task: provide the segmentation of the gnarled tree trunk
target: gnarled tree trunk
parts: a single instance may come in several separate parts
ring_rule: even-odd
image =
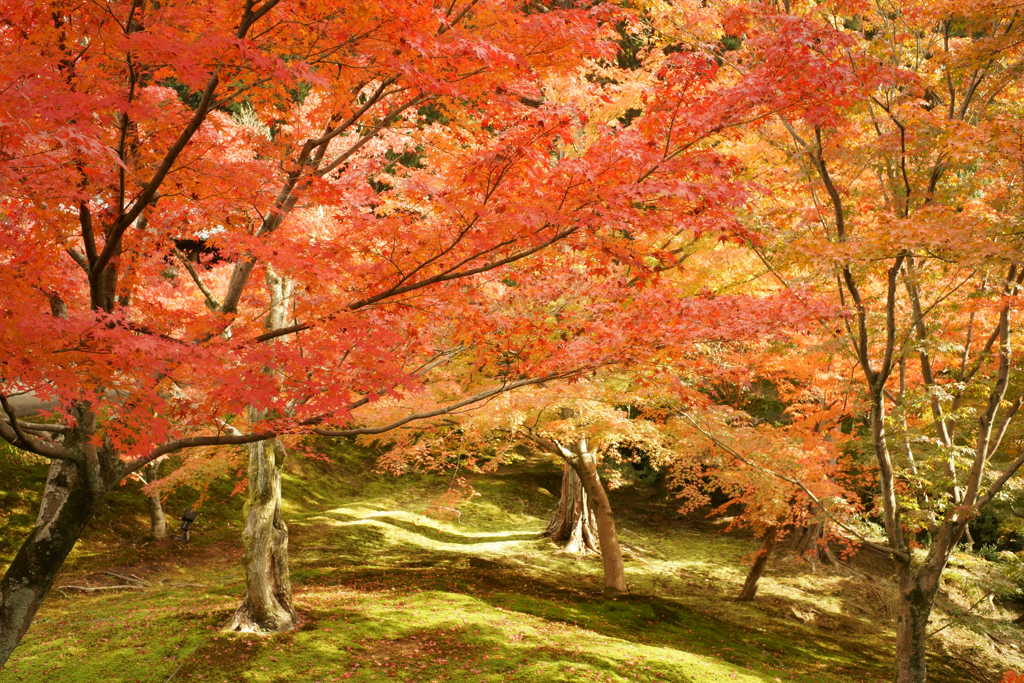
[[[576,554],[599,553],[599,543],[596,519],[589,498],[580,478],[569,464],[564,464],[559,502],[544,534],[563,547],[564,552]]]
[[[282,516],[281,471],[285,455],[283,444],[277,439],[249,444],[248,476],[249,484],[243,542],[245,550],[246,597],[224,630],[250,632],[281,632],[290,630],[295,623],[288,563],[288,530]],[[280,329],[288,324],[294,284],[287,278],[280,276],[269,265],[266,270],[266,282],[270,296],[270,307],[266,321],[267,330]],[[261,416],[253,409],[251,416],[254,421]]]
[[[166,516],[159,495],[155,494],[147,494],[147,498],[150,520],[150,537],[155,540],[164,540],[167,536],[167,529]]]
[[[288,631],[294,626],[295,618],[288,564],[288,530],[281,513],[281,481],[280,470],[285,452],[276,441],[264,441],[249,445],[249,484],[243,540],[245,549],[246,597],[224,630],[256,633]]]
[[[749,572],[742,590],[738,597],[739,601],[750,601],[755,597],[759,580],[763,574],[770,556],[775,544],[777,533],[777,527],[772,526],[766,531],[762,545]]]
[[[95,511],[97,500],[87,485],[84,475],[76,464],[64,461],[52,461],[34,529],[22,545],[0,582],[0,668],[4,664],[27,630],[68,554],[76,543]]]

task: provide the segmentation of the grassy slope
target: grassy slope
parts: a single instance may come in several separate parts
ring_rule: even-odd
[[[344,451],[337,466],[296,463],[286,482],[296,600],[304,622],[297,632],[266,638],[220,634],[218,630],[236,605],[242,589],[236,542],[240,500],[226,496],[226,485],[213,490],[191,545],[141,543],[145,523],[140,497],[130,489],[119,492],[117,509],[99,518],[57,585],[121,583],[102,571],[137,574],[147,581],[141,590],[87,594],[54,592],[0,681],[297,681],[301,680],[516,681],[674,681],[767,680],[840,681],[887,680],[891,637],[884,610],[888,588],[855,569],[812,573],[803,562],[783,558],[772,565],[754,605],[731,601],[743,578],[743,558],[755,548],[750,540],[685,525],[632,491],[614,497],[630,556],[626,567],[634,594],[617,600],[600,597],[600,562],[564,556],[536,536],[553,504],[558,479],[552,466],[524,468],[473,480],[479,495],[463,506],[460,520],[442,521],[423,515],[430,500],[446,488],[446,478],[417,476],[398,479],[368,474],[365,457]],[[989,616],[944,630],[932,663],[933,680],[991,680],[998,669],[1024,665],[1019,653],[1007,645],[996,651],[986,632],[1009,644],[1020,638],[1019,629]],[[980,589],[975,579],[984,569],[960,557],[953,573],[960,589],[945,602],[950,613]],[[9,527],[24,523],[30,501],[8,493],[0,501],[9,512],[0,558],[8,554]],[[38,478],[40,470],[19,466],[20,476]],[[190,502],[182,493],[168,508],[174,511]]]

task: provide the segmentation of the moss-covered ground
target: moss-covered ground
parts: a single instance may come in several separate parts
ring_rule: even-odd
[[[862,556],[843,568],[816,567],[784,554],[771,564],[755,603],[734,602],[754,540],[721,532],[705,520],[680,518],[651,490],[627,488],[613,494],[627,559],[631,595],[615,598],[602,596],[599,560],[566,556],[539,536],[557,494],[559,474],[551,463],[528,463],[494,474],[468,477],[477,493],[444,520],[427,514],[451,477],[414,475],[398,478],[373,473],[369,455],[344,447],[331,453],[331,464],[293,459],[285,482],[295,596],[302,627],[290,633],[267,637],[220,633],[242,592],[238,542],[241,502],[226,481],[210,489],[191,543],[147,542],[143,499],[135,486],[126,486],[92,525],[0,681],[678,681],[887,681],[892,653],[891,619],[886,607],[891,586],[876,573],[882,559]],[[931,670],[934,681],[997,681],[1000,670],[1024,667],[1024,634],[1004,608],[970,605],[977,594],[992,590],[998,572],[979,559],[958,555],[934,625]],[[31,524],[33,499],[20,492],[43,477],[41,464],[0,455],[1,564],[13,553],[20,530]],[[167,503],[171,514],[192,503],[195,497],[180,491]],[[137,587],[87,593],[60,586],[108,586],[127,583]]]

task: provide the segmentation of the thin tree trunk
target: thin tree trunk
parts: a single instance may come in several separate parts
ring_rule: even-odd
[[[762,545],[749,572],[742,590],[738,598],[741,601],[750,601],[755,597],[759,581],[764,572],[770,555],[774,547],[777,533],[777,527],[773,526],[766,531]]]
[[[96,501],[77,465],[63,460],[51,463],[35,526],[0,581],[0,668],[4,664],[27,630],[68,554],[76,543],[95,511]]]
[[[596,470],[596,459],[593,453],[581,448],[581,453],[573,459],[573,464],[592,503],[597,525],[604,573],[605,591],[624,594],[627,590],[624,574],[624,564],[610,502]]]
[[[245,550],[244,565],[246,576],[246,597],[224,630],[246,632],[277,632],[288,631],[294,626],[295,618],[288,564],[288,531],[281,514],[281,468],[284,452],[275,441],[264,441],[249,445],[249,485],[243,541]]]
[[[564,464],[559,502],[545,532],[546,536],[562,546],[565,552],[576,554],[599,553],[599,535],[595,515],[581,480],[573,468],[569,464]]]

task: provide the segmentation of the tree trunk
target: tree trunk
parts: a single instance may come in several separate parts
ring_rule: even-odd
[[[150,518],[150,537],[155,540],[164,540],[167,536],[167,526],[165,513],[159,495],[160,494],[147,494],[147,498]]]
[[[755,597],[759,580],[763,574],[776,540],[777,528],[773,526],[766,531],[762,545],[749,572],[742,590],[738,598],[741,601],[750,601]]]
[[[572,466],[564,463],[559,503],[544,534],[562,546],[565,552],[576,554],[599,553],[599,535],[595,515],[581,480]]]
[[[593,504],[593,510],[596,520],[604,572],[605,591],[615,593],[623,593],[627,591],[624,573],[624,564],[610,502],[596,470],[596,458],[592,452],[582,449],[581,453],[573,459],[572,465],[580,479],[585,490]]]
[[[813,566],[816,561],[820,561],[824,564],[839,565],[838,561],[828,544],[825,523],[819,520],[810,523],[801,529],[795,547],[796,552],[801,556],[810,560]]]
[[[164,540],[167,536],[167,527],[166,516],[158,493],[145,493],[148,505],[150,520],[150,537],[155,540]],[[159,478],[159,471],[163,460],[159,459],[145,466],[145,483],[151,483]]]
[[[27,630],[67,556],[81,535],[85,526],[94,513],[97,501],[86,484],[84,476],[76,464],[63,461],[52,461],[35,526],[0,581],[0,668],[4,664]]]
[[[926,679],[926,652],[927,626],[934,599],[935,590],[926,587],[929,582],[924,581],[919,573],[908,568],[900,570],[896,612],[897,612],[896,679],[897,683],[923,683]]]
[[[244,565],[246,576],[246,597],[224,630],[231,631],[262,633],[288,631],[294,626],[295,618],[288,564],[288,531],[281,514],[281,481],[280,470],[285,452],[277,441],[264,441],[249,445],[249,485],[243,541],[245,550]]]
[[[281,469],[285,455],[284,447],[277,439],[249,444],[248,480],[249,484],[243,540],[245,551],[246,597],[225,629],[229,631],[256,632],[281,632],[291,630],[295,622],[288,562],[288,530],[281,513]],[[290,308],[294,291],[293,281],[277,273],[269,264],[266,269],[266,282],[270,299],[270,307],[264,324],[268,330],[280,329],[290,323]],[[253,423],[265,416],[251,409]]]

